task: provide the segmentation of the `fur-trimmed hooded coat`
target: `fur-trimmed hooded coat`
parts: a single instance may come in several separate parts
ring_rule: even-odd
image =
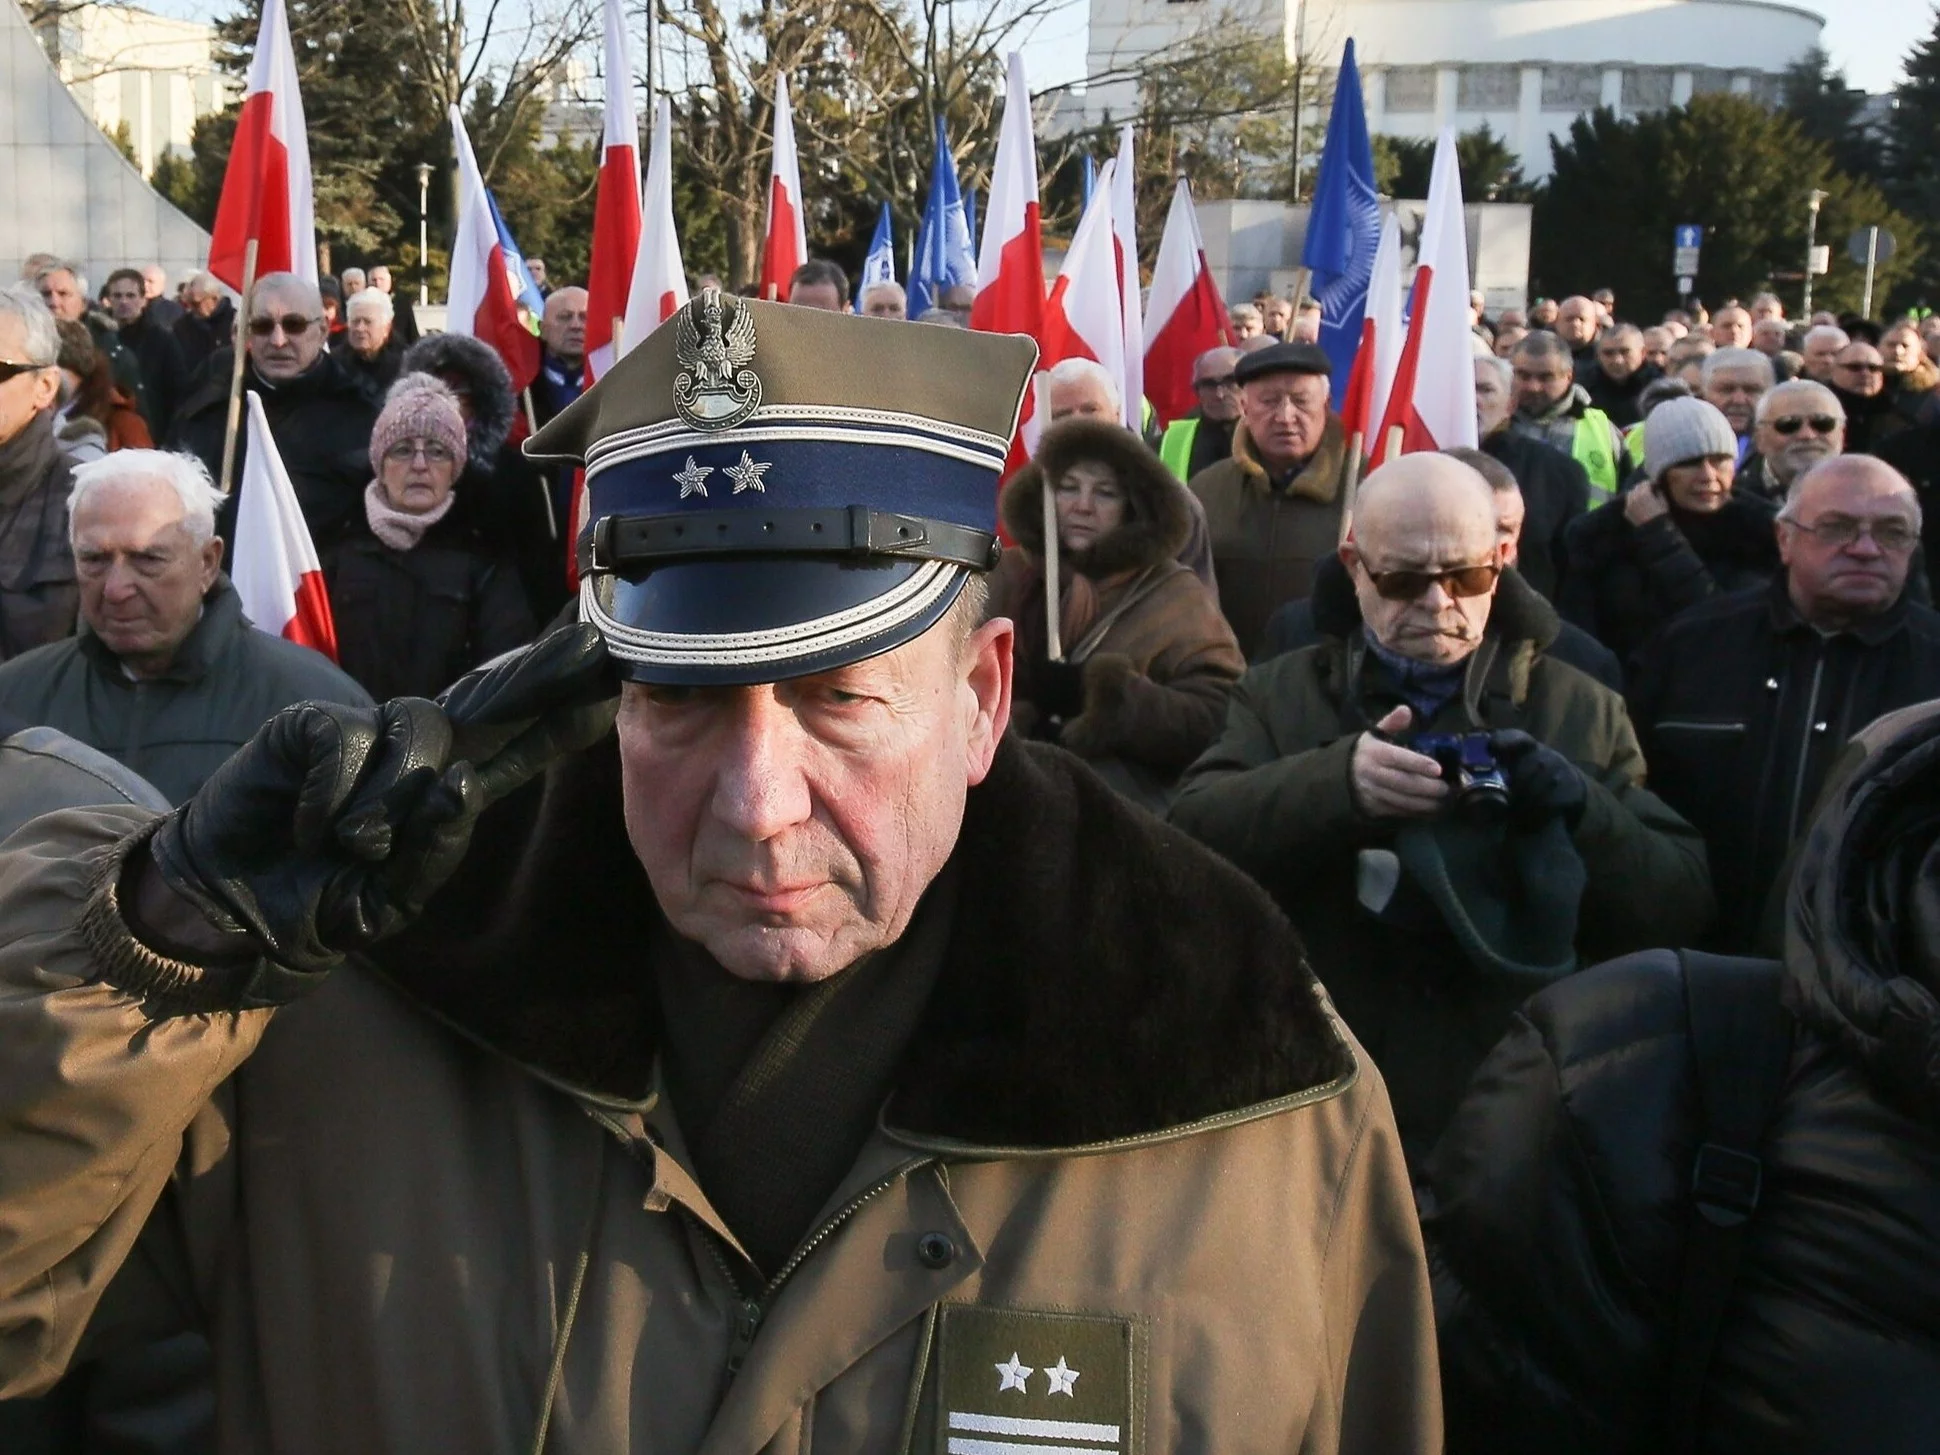
[[[1007,483],[1002,500],[1003,523],[1019,548],[1006,553],[992,579],[991,614],[1011,617],[1019,629],[1013,725],[1029,736],[1052,736],[1052,717],[1064,718],[1056,740],[1088,760],[1120,759],[1150,771],[1168,783],[1210,744],[1218,732],[1232,687],[1245,667],[1235,639],[1211,594],[1176,557],[1192,526],[1184,490],[1140,441],[1118,425],[1075,419],[1046,432],[1036,459]],[[1127,493],[1126,521],[1083,553],[1065,553],[1070,570],[1088,583],[1088,624],[1063,644],[1065,660],[1082,674],[1079,710],[1059,715],[1047,701],[1043,494],[1047,482],[1078,461],[1100,461],[1113,469]]]
[[[1431,1455],[1441,1447],[1434,1341],[1421,1241],[1383,1083],[1326,1007],[1287,922],[1243,875],[1128,805],[1061,753],[1009,739],[967,802],[955,860],[956,905],[934,986],[874,1131],[789,1264],[764,1282],[700,1186],[660,1080],[658,996],[644,955],[659,912],[622,823],[618,755],[611,737],[486,814],[461,875],[376,967],[350,963],[286,1008],[213,1013],[119,990],[102,971],[130,951],[108,890],[142,810],[91,809],[43,818],[0,861],[0,1398],[43,1389],[88,1351],[194,1324],[215,1344],[221,1451],[311,1455],[380,1451],[887,1455],[1014,1443],[1134,1455],[1195,1451]]]

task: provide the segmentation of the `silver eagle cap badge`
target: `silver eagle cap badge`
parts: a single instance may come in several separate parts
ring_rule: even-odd
[[[676,357],[679,368],[673,387],[674,406],[682,419],[700,430],[728,429],[749,417],[761,403],[762,382],[751,366],[756,348],[755,322],[749,309],[738,300],[726,297],[716,288],[708,288],[677,314]]]

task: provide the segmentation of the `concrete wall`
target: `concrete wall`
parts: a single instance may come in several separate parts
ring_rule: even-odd
[[[96,289],[109,270],[127,264],[160,263],[174,276],[202,265],[207,253],[208,235],[155,192],[100,131],[65,86],[13,0],[0,0],[0,199],[0,285],[15,281],[22,260],[30,253],[48,250],[81,263]]]

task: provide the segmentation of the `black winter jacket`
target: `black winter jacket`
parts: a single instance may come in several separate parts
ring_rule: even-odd
[[[1940,953],[1927,860],[1940,838],[1940,710],[1922,707],[1870,728],[1811,829],[1792,899],[1781,994],[1797,1025],[1784,1091],[1761,1144],[1762,1190],[1704,1390],[1696,1448],[1714,1455],[1927,1455],[1940,1432],[1940,1056]],[[1700,1134],[1683,987],[1674,956],[1644,954],[1563,980],[1530,1001],[1477,1075],[1418,1188],[1435,1288],[1450,1455],[1616,1455],[1665,1449],[1664,1408],[1692,1172]]]
[[[1770,585],[1712,599],[1675,618],[1639,656],[1629,703],[1655,792],[1700,830],[1707,842],[1720,915],[1711,943],[1737,954],[1775,949],[1759,942],[1760,925],[1771,890],[1836,758],[1854,733],[1888,711],[1940,696],[1940,614],[1902,599],[1891,611],[1831,638],[1824,637],[1798,615],[1781,572]]]
[[[371,477],[369,444],[378,409],[325,351],[305,374],[275,386],[259,378],[252,364],[245,367],[245,389],[261,398],[268,424],[313,539],[320,551],[362,517],[362,490]],[[213,479],[220,479],[232,355],[226,349],[217,353],[195,393],[181,406],[166,447],[191,453],[201,459]],[[218,527],[233,552],[235,492],[219,514]],[[247,430],[238,432],[233,480],[242,480]]]
[[[1567,533],[1568,566],[1557,604],[1563,616],[1588,630],[1630,667],[1632,657],[1658,629],[1680,612],[1712,596],[1767,583],[1779,564],[1774,525],[1776,507],[1766,500],[1734,491],[1719,511],[1704,517],[1674,508],[1639,527],[1628,521],[1621,494],[1573,523]]]
[[[402,696],[432,697],[472,667],[531,640],[535,630],[515,570],[488,552],[475,534],[449,516],[432,527],[411,551],[397,551],[377,540],[367,525],[342,539],[321,558],[337,632],[340,664],[379,701]]]
[[[1570,456],[1537,439],[1500,430],[1481,441],[1481,449],[1509,469],[1516,478],[1524,500],[1525,516],[1516,566],[1523,578],[1548,600],[1556,602],[1566,559],[1566,531],[1588,509],[1589,481],[1583,466]]]

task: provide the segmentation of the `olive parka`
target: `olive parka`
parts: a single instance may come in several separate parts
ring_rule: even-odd
[[[1361,909],[1356,891],[1359,850],[1392,844],[1397,824],[1368,814],[1351,784],[1351,760],[1357,737],[1401,701],[1371,687],[1363,668],[1368,653],[1357,610],[1350,632],[1250,668],[1235,693],[1222,737],[1186,772],[1169,819],[1255,877],[1291,916],[1344,1019],[1384,1072],[1411,1155],[1425,1155],[1473,1071],[1507,1028],[1516,1005],[1536,988],[1523,978],[1486,974],[1465,962],[1451,937],[1429,937],[1395,928]],[[1546,653],[1559,624],[1553,608],[1511,571],[1501,578],[1482,645],[1469,658],[1463,691],[1431,722],[1410,730],[1441,733],[1520,728],[1572,760],[1589,780],[1587,804],[1570,837],[1589,874],[1578,916],[1577,953],[1584,964],[1634,949],[1688,943],[1708,926],[1714,911],[1704,846],[1696,831],[1644,788],[1644,763],[1622,699],[1608,688]]]
[[[216,1347],[220,1451],[300,1455],[423,1451],[886,1455],[1027,1433],[1122,1452],[1435,1452],[1441,1440],[1426,1267],[1383,1083],[1329,1011],[1287,923],[1243,876],[1118,798],[1062,751],[1008,740],[968,801],[955,864],[959,896],[931,998],[876,1128],[798,1251],[764,1287],[705,1195],[659,1086],[653,973],[640,962],[658,908],[626,840],[612,737],[487,812],[464,867],[416,927],[281,1010],[198,1007],[196,968],[160,962],[180,983],[147,993],[113,891],[150,821],[139,809],[79,810],[36,820],[0,850],[0,1398],[46,1388],[79,1352],[197,1324]]]

